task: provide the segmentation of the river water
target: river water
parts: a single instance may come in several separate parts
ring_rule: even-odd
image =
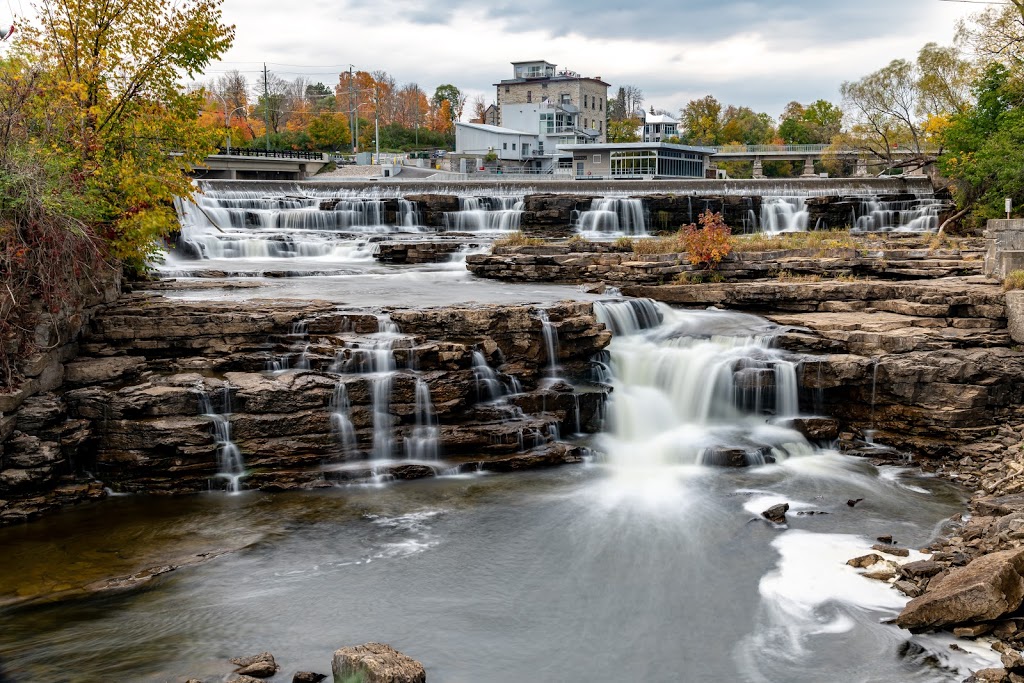
[[[866,553],[879,535],[892,535],[904,547],[919,548],[941,532],[945,520],[963,509],[964,493],[951,485],[908,469],[884,468],[811,445],[790,424],[799,413],[795,376],[798,360],[772,347],[773,326],[755,317],[717,311],[679,312],[647,302],[604,297],[596,311],[616,336],[599,366],[612,389],[606,431],[585,441],[596,455],[583,466],[511,475],[463,475],[389,485],[357,485],[305,493],[217,493],[174,499],[126,495],[0,532],[0,671],[12,682],[229,680],[228,658],[270,649],[282,667],[281,681],[297,670],[328,671],[334,648],[372,641],[386,642],[424,663],[431,682],[618,681],[957,681],[994,661],[991,651],[953,652],[941,636],[913,636],[886,623],[907,600],[887,584],[862,578],[845,561]],[[185,278],[176,296],[243,299],[257,295],[331,299],[350,306],[412,305],[487,301],[539,303],[582,296],[576,288],[476,282],[457,265],[383,266],[365,262],[346,274],[277,278],[258,277],[281,258],[238,255],[219,262],[176,262],[164,267],[179,278],[190,269],[248,271],[245,277]],[[82,597],[90,583],[199,553],[225,552],[204,563],[161,575],[140,589]],[[787,526],[774,526],[759,514],[779,501],[791,504]],[[728,453],[746,459],[746,470],[708,466]],[[52,601],[15,602],[50,595]],[[234,287],[251,280],[256,289]]]

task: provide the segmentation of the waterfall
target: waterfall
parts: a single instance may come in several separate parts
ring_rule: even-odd
[[[337,436],[343,452],[347,454],[355,451],[357,445],[354,426],[351,419],[351,408],[346,384],[340,379],[336,384],[331,403],[331,421],[332,427]]]
[[[488,364],[483,354],[479,351],[474,351],[472,356],[477,402],[490,402],[500,400],[504,395],[503,387],[495,372]]]
[[[605,302],[595,307],[596,315],[616,334],[609,348],[609,366],[613,388],[608,405],[608,432],[599,437],[610,464],[631,469],[658,468],[682,464],[762,464],[809,452],[810,446],[801,434],[781,424],[781,418],[798,415],[796,366],[783,352],[771,347],[772,324],[753,316],[721,311],[676,311],[658,303]],[[651,325],[653,318],[633,324],[636,312],[650,306],[658,308],[659,324]]]
[[[437,460],[439,456],[439,429],[428,385],[421,379],[417,379],[415,391],[415,426],[409,436],[405,440],[405,454],[407,459],[414,460]]]
[[[761,210],[761,216],[760,225],[763,232],[774,234],[784,232],[806,231],[808,223],[808,212],[806,208],[806,202],[804,197],[774,197],[764,199]]]
[[[645,213],[642,200],[637,198],[601,198],[594,200],[590,209],[581,213],[578,220],[577,228],[579,232],[612,234],[647,235]]]
[[[398,224],[403,227],[410,228],[415,228],[419,227],[422,221],[418,209],[416,202],[404,199],[399,200]]]
[[[507,232],[519,230],[524,204],[522,197],[463,197],[459,198],[460,208],[458,212],[445,212],[445,230],[460,232]]]
[[[608,302],[594,302],[594,309],[596,317],[616,336],[632,334],[659,326],[662,321],[661,311],[656,303],[649,299],[631,299],[626,301]]]
[[[227,483],[227,490],[231,493],[238,493],[240,489],[240,480],[245,474],[244,460],[238,447],[232,440],[230,419],[232,411],[231,404],[231,386],[224,385],[218,392],[221,403],[221,413],[215,412],[211,398],[205,391],[200,393],[200,414],[211,421],[213,435],[217,448],[216,454],[218,470],[216,478],[224,479]]]
[[[939,213],[948,206],[946,202],[932,198],[916,198],[912,200],[889,200],[870,198],[861,202],[859,208],[855,213],[854,230],[866,232],[932,232],[938,229]]]
[[[549,318],[547,311],[543,309],[538,309],[538,317],[541,323],[543,337],[547,354],[548,364],[548,377],[553,379],[558,377],[559,368],[558,364],[559,348],[557,331]]]

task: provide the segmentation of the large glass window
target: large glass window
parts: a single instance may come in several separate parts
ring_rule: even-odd
[[[655,175],[657,166],[657,152],[650,150],[623,150],[610,152],[611,176],[634,176]]]

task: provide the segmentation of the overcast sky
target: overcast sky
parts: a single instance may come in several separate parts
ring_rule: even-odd
[[[302,75],[334,85],[338,71],[352,64],[359,70],[384,69],[400,83],[416,82],[430,94],[440,83],[453,83],[471,96],[481,93],[494,100],[493,82],[512,76],[510,62],[544,59],[587,76],[599,76],[613,86],[632,84],[644,90],[646,105],[676,111],[691,99],[711,94],[727,104],[747,105],[777,117],[788,101],[838,100],[839,83],[862,76],[898,57],[912,58],[925,42],[951,43],[956,20],[981,7],[977,4],[931,0],[640,0],[444,0],[444,4],[422,0],[224,0],[224,20],[237,26],[235,45],[207,75],[237,67],[255,81],[263,62],[285,79]]]

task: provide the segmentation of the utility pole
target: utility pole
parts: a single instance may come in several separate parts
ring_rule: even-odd
[[[265,144],[266,150],[268,153],[270,149],[269,130],[269,107],[268,76],[266,64],[265,62],[263,71],[264,81],[264,103],[265,125]]]
[[[350,75],[349,84],[350,124],[350,134],[352,146],[352,153],[356,154],[357,122],[356,124],[357,109],[355,105],[354,92],[354,80],[353,65],[350,64],[349,75]]]

